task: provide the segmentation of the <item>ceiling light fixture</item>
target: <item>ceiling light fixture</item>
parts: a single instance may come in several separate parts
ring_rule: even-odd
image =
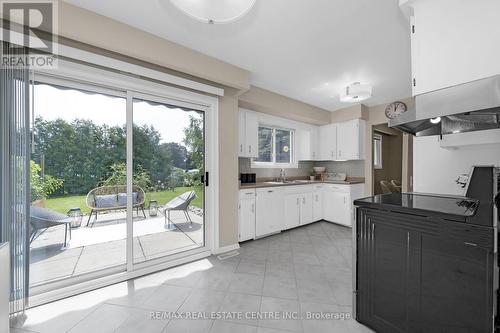
[[[248,13],[255,4],[256,0],[170,0],[173,5],[187,15],[192,18],[205,23],[212,24],[224,24],[233,22],[239,19]]]
[[[366,84],[362,84],[359,82],[355,82],[345,87],[345,93],[340,95],[340,102],[353,103],[362,101],[372,97],[372,87]]]

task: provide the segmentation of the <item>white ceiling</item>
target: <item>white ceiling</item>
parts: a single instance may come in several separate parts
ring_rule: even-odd
[[[225,25],[209,25],[195,21],[182,14],[166,0],[65,0],[70,3],[112,18],[198,51],[251,71],[251,84],[331,111],[350,106],[339,102],[339,94],[346,85],[356,81],[373,85],[373,97],[363,104],[374,105],[389,102],[411,95],[410,47],[408,22],[398,7],[398,0],[259,0],[250,13],[239,21]]]

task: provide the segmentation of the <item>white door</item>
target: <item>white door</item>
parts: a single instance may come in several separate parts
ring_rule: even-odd
[[[300,196],[297,194],[290,194],[285,196],[284,203],[285,210],[284,213],[283,230],[293,228],[299,226],[300,222]]]
[[[322,190],[316,190],[313,194],[313,221],[318,221],[322,219],[323,219],[323,198],[324,194]]]
[[[337,125],[337,159],[342,160],[355,160],[359,159],[359,125],[357,119],[352,121],[344,122]]]
[[[301,225],[308,224],[313,222],[313,194],[311,193],[305,193],[300,196],[300,223]]]
[[[255,197],[250,199],[240,199],[239,208],[239,242],[244,241],[255,238]]]

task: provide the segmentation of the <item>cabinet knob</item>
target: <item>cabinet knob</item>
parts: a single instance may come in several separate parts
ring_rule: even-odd
[[[249,153],[253,152],[252,151],[252,147],[250,145],[249,147]]]
[[[243,146],[244,145],[240,144],[240,151],[242,154],[243,150]]]

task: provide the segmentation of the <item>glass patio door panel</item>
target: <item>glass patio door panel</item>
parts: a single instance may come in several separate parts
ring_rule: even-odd
[[[126,266],[126,208],[122,198],[126,196],[126,100],[123,96],[113,95],[107,90],[70,81],[42,80],[32,86],[33,95],[32,144],[30,179],[31,183],[30,234],[30,285],[34,287],[70,280],[118,266]]]
[[[132,233],[133,263],[136,264],[170,256],[205,247],[205,185],[203,179],[205,172],[205,112],[192,108],[189,104],[147,95],[137,95],[132,99],[133,129],[132,195],[132,217],[128,220],[133,224]]]

